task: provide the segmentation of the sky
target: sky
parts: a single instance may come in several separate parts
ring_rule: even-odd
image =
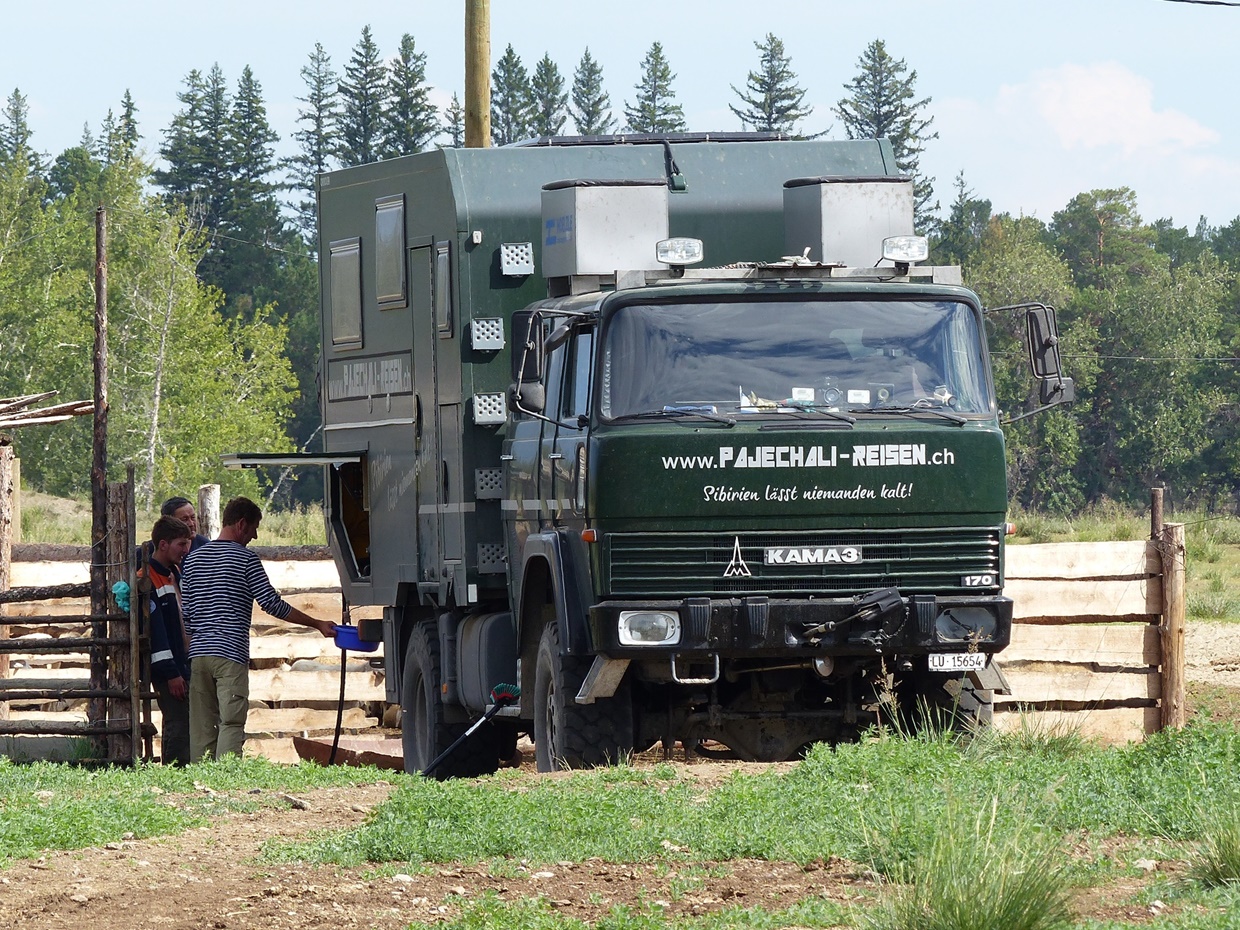
[[[990,199],[995,210],[1049,220],[1078,193],[1101,188],[1132,187],[1143,220],[1169,219],[1192,230],[1202,215],[1215,227],[1240,217],[1240,8],[1158,0],[806,0],[769,7],[751,0],[626,0],[622,4],[572,0],[491,0],[492,63],[510,43],[529,70],[547,52],[568,82],[586,47],[603,68],[604,85],[617,116],[635,96],[642,57],[659,40],[676,76],[672,86],[692,131],[730,131],[742,128],[728,107],[760,60],[755,44],[769,32],[781,38],[813,113],[799,128],[845,139],[842,122],[832,113],[868,44],[878,38],[917,75],[916,88],[940,138],[927,143],[921,163],[946,211],[960,173],[974,196]],[[79,142],[86,125],[94,134],[128,89],[136,102],[144,150],[155,159],[189,71],[219,64],[231,88],[248,64],[262,87],[272,128],[281,135],[280,154],[290,154],[305,85],[300,73],[318,42],[341,72],[366,24],[384,56],[394,56],[405,32],[427,56],[427,77],[438,105],[463,92],[464,0],[341,3],[318,0],[216,0],[203,4],[125,0],[45,0],[39,4],[0,0],[0,99],[18,89],[27,99],[35,149],[53,155]]]

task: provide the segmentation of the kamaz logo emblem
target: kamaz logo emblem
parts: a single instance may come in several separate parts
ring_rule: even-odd
[[[734,548],[732,557],[724,573],[724,577],[751,577],[752,573],[745,561],[742,554],[739,539],[739,537],[735,537]]]
[[[764,555],[764,563],[770,565],[801,564],[854,564],[863,561],[862,551],[861,547],[844,546],[842,547],[810,547],[766,548]]]

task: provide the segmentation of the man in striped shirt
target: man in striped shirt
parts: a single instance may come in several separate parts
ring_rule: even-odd
[[[249,702],[249,652],[252,609],[255,601],[266,612],[279,619],[317,629],[326,638],[334,637],[334,625],[329,621],[315,619],[286,603],[272,586],[259,557],[246,547],[257,537],[262,514],[255,502],[241,496],[229,501],[222,514],[223,527],[217,539],[191,551],[184,561],[181,585],[183,615],[190,638],[191,679],[190,688],[190,730],[191,756],[194,761],[242,753]]]

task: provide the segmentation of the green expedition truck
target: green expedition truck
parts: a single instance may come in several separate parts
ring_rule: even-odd
[[[852,738],[888,710],[911,721],[936,710],[984,721],[1001,678],[989,659],[1009,642],[1013,604],[1002,595],[1006,499],[1005,458],[979,298],[961,286],[958,268],[921,268],[925,241],[912,236],[912,191],[885,141],[828,142],[737,134],[551,139],[500,149],[446,149],[328,173],[320,177],[321,383],[330,542],[349,604],[384,606],[383,621],[360,632],[385,644],[388,699],[401,705],[406,770],[422,770],[491,705],[494,685],[514,682],[522,693],[435,770],[436,777],[487,773],[512,754],[519,733],[532,734],[539,770],[600,764],[659,743],[760,761],[790,758],[812,741]],[[1046,405],[1072,398],[1072,383],[1060,375],[1053,309],[1027,307],[1032,358]]]

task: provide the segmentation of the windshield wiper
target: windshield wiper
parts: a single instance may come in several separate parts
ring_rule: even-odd
[[[612,418],[614,422],[635,419],[669,417],[697,417],[720,423],[730,427],[736,425],[736,420],[730,417],[719,415],[713,406],[697,405],[667,405],[659,409],[633,413],[625,414]]]
[[[958,425],[965,425],[969,420],[959,414],[935,406],[925,405],[914,405],[910,406],[887,406],[856,408],[850,408],[850,413],[872,413],[914,416],[918,414],[928,414],[946,419]]]

